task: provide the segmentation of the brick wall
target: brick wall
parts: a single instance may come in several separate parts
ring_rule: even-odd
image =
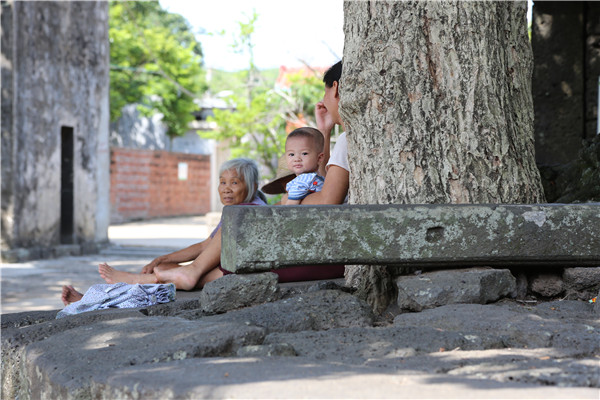
[[[204,214],[210,211],[210,156],[159,151],[118,148],[111,148],[110,187],[111,213],[111,223],[159,217]],[[179,180],[178,173],[178,163],[187,163],[188,173],[187,180]]]

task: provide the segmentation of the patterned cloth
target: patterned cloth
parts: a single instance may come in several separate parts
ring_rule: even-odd
[[[324,178],[320,176],[316,173],[305,173],[298,176],[291,181],[286,185],[286,190],[288,193],[288,199],[293,200],[300,200],[304,198],[311,193],[317,192],[321,191],[324,183]]]
[[[59,311],[56,317],[57,319],[67,316],[97,310],[112,308],[134,308],[151,306],[161,303],[166,303],[175,300],[176,292],[174,283],[164,284],[135,284],[133,285],[120,282],[115,284],[97,284],[90,287],[81,300],[72,303],[66,306],[63,310]]]

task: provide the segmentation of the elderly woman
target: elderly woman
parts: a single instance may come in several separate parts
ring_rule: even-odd
[[[106,264],[99,264],[99,273],[108,284],[123,282],[132,284],[163,283],[174,283],[177,289],[190,290],[203,287],[206,283],[223,276],[223,272],[220,268],[221,240],[221,223],[220,222],[208,239],[178,251],[158,257],[142,268],[141,273],[137,274],[117,270]],[[218,190],[223,205],[266,205],[262,198],[258,188],[259,175],[256,163],[249,159],[240,158],[227,161],[221,166]],[[65,304],[80,300],[82,295],[71,286],[63,286],[62,299]],[[192,262],[186,265],[179,264]]]
[[[223,276],[223,272],[219,269],[221,249],[221,222],[207,240],[183,249],[157,258],[142,268],[141,274],[135,274],[119,271],[105,264],[99,266],[100,275],[108,283],[124,282],[129,283],[174,283],[177,289],[188,290],[203,287],[206,283]],[[259,196],[258,185],[259,175],[256,163],[249,159],[239,158],[225,162],[220,168],[218,192],[223,205],[263,205],[267,204]],[[179,265],[191,261],[188,265]]]

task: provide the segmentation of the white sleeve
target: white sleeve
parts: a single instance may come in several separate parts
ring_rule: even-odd
[[[343,132],[339,137],[336,142],[333,150],[331,153],[330,158],[328,162],[326,167],[329,168],[329,166],[334,165],[339,166],[349,172],[348,157],[348,152],[347,145],[346,132]]]

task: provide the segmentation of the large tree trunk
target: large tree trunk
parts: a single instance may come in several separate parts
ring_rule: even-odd
[[[348,135],[350,175],[349,202],[355,204],[392,203],[527,203],[544,201],[538,170],[535,163],[533,140],[533,108],[531,92],[532,53],[527,33],[526,2],[432,1],[345,1],[345,37],[340,109]],[[390,276],[375,268],[349,269],[349,277],[375,309],[381,311],[391,299]]]

